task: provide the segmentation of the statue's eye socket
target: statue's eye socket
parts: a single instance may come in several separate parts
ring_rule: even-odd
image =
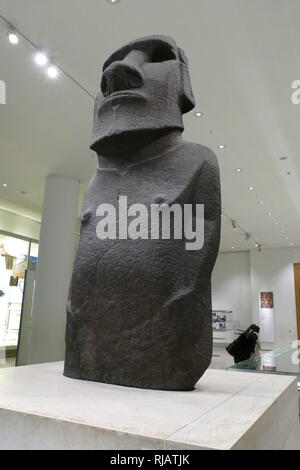
[[[151,62],[155,63],[167,61],[176,59],[176,56],[173,50],[166,46],[162,45],[154,49],[152,56],[151,57]]]

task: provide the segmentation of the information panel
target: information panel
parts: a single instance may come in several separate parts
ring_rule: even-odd
[[[260,295],[260,341],[264,342],[275,343],[275,335],[274,312],[274,305],[273,292],[261,292]]]

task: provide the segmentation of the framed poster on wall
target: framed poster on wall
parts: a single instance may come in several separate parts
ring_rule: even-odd
[[[260,341],[267,343],[275,343],[275,333],[274,310],[274,299],[273,292],[261,292],[259,301],[260,305],[260,315],[259,319],[260,327]]]

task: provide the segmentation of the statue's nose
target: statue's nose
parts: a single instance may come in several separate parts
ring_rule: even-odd
[[[111,66],[107,68],[103,74],[101,82],[101,90],[104,96],[107,96],[117,91],[132,89],[142,87],[144,82],[143,77],[140,71],[132,65],[125,64],[121,62],[114,62]]]
[[[147,59],[147,55],[141,51],[132,51],[122,60],[113,62],[107,67],[103,74],[101,82],[101,90],[104,96],[107,96],[117,91],[119,91],[137,88],[141,88],[144,84],[143,74],[141,68],[144,63]]]

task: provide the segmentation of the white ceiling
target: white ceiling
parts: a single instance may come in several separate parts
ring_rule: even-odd
[[[223,210],[264,247],[300,246],[300,140],[299,133],[300,107],[291,103],[291,82],[300,78],[299,59],[300,29],[300,0],[121,0],[113,6],[106,0],[0,0],[0,13],[38,45],[46,49],[56,62],[94,95],[97,91],[102,63],[113,50],[130,40],[144,35],[163,34],[173,36],[185,50],[189,59],[192,82],[198,109],[205,115],[197,119],[192,112],[185,117],[185,138],[211,147],[218,155],[221,171]],[[31,50],[23,41],[16,47],[7,42],[5,24],[0,19],[0,79],[5,81],[7,86],[7,105],[0,105],[0,183],[8,183],[9,187],[0,189],[1,198],[35,211],[41,208],[44,180],[48,173],[61,173],[73,176],[83,182],[82,191],[95,168],[96,162],[89,148],[93,104],[92,99],[62,73],[56,81],[52,81],[33,63]],[[246,241],[240,231],[233,231],[230,222],[224,217],[222,233],[222,250],[245,250],[253,248],[253,242]],[[218,150],[218,144],[226,144],[225,150]],[[247,190],[250,185],[256,186],[254,191]],[[279,159],[283,156],[289,157],[284,162]],[[235,172],[236,167],[243,170],[239,173]]]

